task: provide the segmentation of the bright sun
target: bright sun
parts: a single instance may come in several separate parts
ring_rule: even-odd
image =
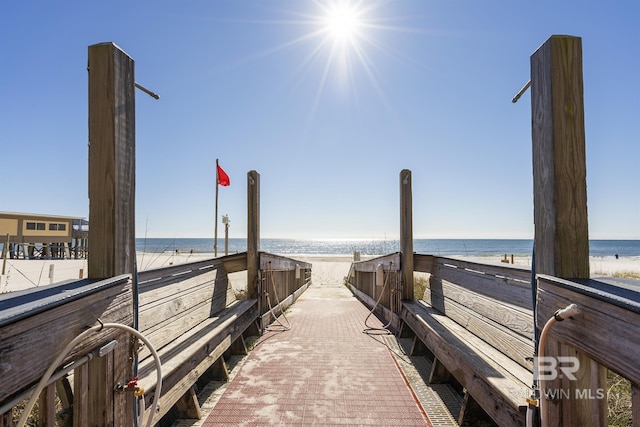
[[[313,7],[307,11],[309,2],[293,2],[302,9],[286,12],[294,19],[283,22],[301,26],[306,31],[299,36],[261,54],[270,54],[291,48],[312,44],[312,49],[302,56],[299,65],[293,73],[301,76],[306,75],[316,77],[318,83],[311,113],[313,117],[324,91],[331,85],[336,89],[335,93],[347,100],[353,99],[357,105],[358,100],[357,87],[367,80],[373,89],[379,94],[381,99],[385,99],[379,79],[377,64],[381,53],[396,58],[395,52],[385,44],[383,34],[389,31],[405,31],[405,29],[391,25],[384,11],[394,12],[386,7],[391,4],[391,0],[312,0]]]
[[[329,35],[333,38],[334,42],[346,43],[347,42],[354,42],[358,35],[359,28],[361,24],[359,21],[358,11],[356,7],[349,3],[336,3],[326,9],[326,16],[324,20],[325,29]]]

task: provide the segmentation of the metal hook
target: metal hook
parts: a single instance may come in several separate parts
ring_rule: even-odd
[[[516,103],[519,99],[527,90],[531,85],[531,80],[529,80],[518,92],[513,98],[512,101],[512,103]]]
[[[153,92],[136,82],[135,85],[135,87],[141,90],[146,93],[152,97],[157,100],[159,99],[159,95]]]

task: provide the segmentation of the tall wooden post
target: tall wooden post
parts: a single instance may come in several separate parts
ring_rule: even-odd
[[[536,261],[536,272],[564,278],[589,278],[589,250],[586,187],[586,167],[581,40],[577,37],[563,36],[552,36],[531,56],[533,165],[534,183],[534,209]]]
[[[88,47],[89,92],[89,237],[88,278],[102,278],[134,273],[135,257],[135,132],[134,60],[113,43],[101,43]],[[93,379],[89,392],[88,426],[133,425],[133,403],[130,395],[123,393],[114,393],[117,383],[124,384],[134,376],[128,335],[122,334],[116,349],[107,356],[93,358],[89,366],[89,378]]]
[[[586,166],[581,38],[569,36],[551,36],[531,57],[531,82],[534,200],[535,243],[535,270],[537,274],[547,274],[562,278],[589,279],[589,250],[586,187]],[[578,353],[576,349],[555,339],[550,335],[545,356],[578,356],[580,361],[580,370],[576,375],[579,381],[564,382],[560,380],[545,382],[544,387],[549,390],[569,388],[570,399],[546,400],[543,407],[550,425],[565,426],[599,426],[606,422],[607,399],[576,399],[576,389],[591,389],[591,396],[597,396],[596,389],[606,386],[606,371],[595,362]],[[549,319],[538,319],[539,328]]]
[[[260,240],[260,174],[254,170],[248,173],[247,178],[247,190],[248,200],[247,207],[248,217],[247,224],[248,228],[247,233],[247,292],[249,298],[259,298],[258,279],[259,262]]]
[[[413,241],[412,214],[412,194],[411,171],[405,169],[400,172],[400,242],[401,262],[402,294],[402,299],[413,301],[414,297],[414,282],[413,278],[414,274]]]
[[[89,187],[90,206],[89,253],[88,265],[90,278],[103,278],[134,272],[135,252],[135,128],[134,61],[113,43],[103,43],[89,47]]]
[[[6,274],[6,266],[7,256],[9,252],[10,238],[10,234],[7,233],[6,238],[6,240],[3,245],[2,258],[3,261],[1,274],[4,275]]]

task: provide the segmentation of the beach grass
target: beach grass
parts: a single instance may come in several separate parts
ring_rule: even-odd
[[[429,282],[429,275],[426,273],[414,273],[414,300],[418,301],[422,299]]]
[[[612,427],[629,427],[633,426],[632,411],[631,382],[627,379],[609,370],[607,376],[607,389],[608,411],[608,425]]]
[[[61,427],[69,425],[73,421],[69,418],[72,413],[69,409],[63,411],[61,402],[57,392],[56,391],[54,404],[56,413],[56,420],[53,426],[59,426]],[[25,425],[30,426],[34,426],[39,425],[39,408],[40,402],[36,401],[28,417]],[[18,405],[12,408],[11,417],[13,423],[17,424],[28,402],[28,399],[26,399]]]
[[[636,279],[640,280],[640,272],[634,271],[618,271],[620,272],[615,272],[611,275],[614,277],[619,278],[632,279]]]
[[[234,289],[234,291],[236,299],[240,301],[249,299],[248,298],[248,294],[246,289]]]

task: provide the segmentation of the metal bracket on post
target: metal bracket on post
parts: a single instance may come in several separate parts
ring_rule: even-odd
[[[139,84],[140,83],[135,82],[134,84],[136,88],[137,88],[144,92],[150,96],[157,100],[160,98],[159,95],[153,92]]]
[[[512,103],[516,103],[525,92],[530,88],[531,84],[531,80],[529,80],[516,94],[512,99]]]

